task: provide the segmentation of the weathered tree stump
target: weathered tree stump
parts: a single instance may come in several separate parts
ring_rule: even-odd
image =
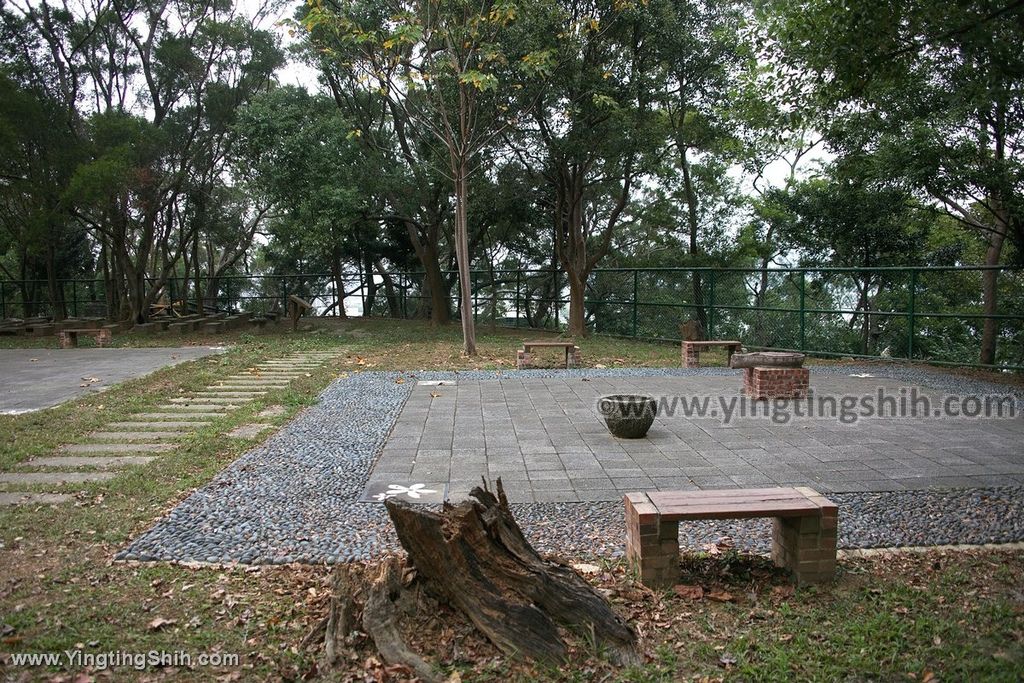
[[[499,478],[496,496],[486,488],[474,488],[470,494],[473,499],[454,506],[446,505],[440,514],[389,498],[385,503],[403,546],[429,591],[464,613],[485,636],[507,655],[557,664],[565,661],[567,648],[559,632],[559,626],[577,632],[600,647],[605,647],[620,665],[638,662],[635,631],[615,614],[608,602],[571,568],[542,559],[524,537],[512,515]]]

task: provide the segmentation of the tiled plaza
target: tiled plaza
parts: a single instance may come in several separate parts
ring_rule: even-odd
[[[825,493],[998,486],[1024,483],[1024,419],[1018,417],[989,418],[935,417],[945,393],[926,386],[911,387],[889,378],[812,372],[811,386],[815,402],[825,396],[876,398],[880,390],[897,399],[913,390],[930,401],[929,417],[875,416],[845,424],[834,417],[795,416],[796,408],[809,409],[810,405],[758,403],[758,415],[751,415],[753,403],[740,397],[740,374],[700,375],[509,377],[494,380],[460,379],[445,384],[421,383],[413,388],[372,472],[364,500],[392,486],[419,487],[421,503],[460,499],[483,478],[502,480],[512,502],[571,502],[620,499],[628,491],[807,485]],[[705,415],[663,410],[645,439],[623,440],[610,436],[596,407],[602,394],[648,393],[670,407],[673,401],[709,400]],[[731,419],[723,419],[723,410],[733,410]]]

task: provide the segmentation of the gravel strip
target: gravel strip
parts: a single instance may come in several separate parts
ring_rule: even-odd
[[[671,369],[536,370],[505,372],[364,372],[336,381],[322,393],[319,403],[300,414],[287,427],[234,462],[118,554],[116,559],[151,561],[237,562],[263,564],[342,562],[369,559],[398,545],[382,505],[356,503],[374,462],[416,380],[485,379],[503,377],[645,376],[728,375],[736,372],[725,368]],[[840,547],[853,548],[996,543],[1024,540],[1024,487],[998,488],[829,495],[840,507]],[[539,550],[577,558],[614,557],[624,552],[623,507],[618,502],[513,504],[512,508],[526,534]],[[814,373],[845,375],[863,373],[958,394],[1008,393],[1007,387],[920,368],[874,366],[813,366]],[[739,548],[766,551],[770,541],[769,520],[681,523],[681,544],[698,548],[725,535],[733,536]],[[1024,393],[1017,391],[1018,406],[1024,406]]]

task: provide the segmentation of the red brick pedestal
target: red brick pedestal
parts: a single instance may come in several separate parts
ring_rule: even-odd
[[[700,367],[699,363],[700,355],[700,347],[689,342],[685,341],[682,344],[682,366],[686,368],[696,368]]]
[[[761,400],[777,398],[805,398],[809,387],[809,368],[768,367],[744,368],[744,393],[749,397],[756,400]]]

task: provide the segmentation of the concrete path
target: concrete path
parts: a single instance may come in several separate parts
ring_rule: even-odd
[[[0,472],[0,484],[15,488],[40,485],[60,486],[109,480],[126,468],[146,465],[165,453],[175,450],[178,446],[173,442],[206,426],[208,421],[237,409],[243,404],[274,390],[287,387],[289,381],[285,380],[238,392],[225,391],[214,385],[190,395],[173,398],[166,404],[155,407],[158,412],[136,414],[127,420],[109,423],[99,430],[83,435],[83,443],[65,444],[58,449],[58,455],[37,458],[15,465],[15,470],[60,468],[73,471],[54,472],[24,471]],[[261,371],[282,368],[300,368],[302,372],[294,373],[296,377],[306,375],[305,370],[314,368],[333,357],[333,352],[294,353],[281,359],[266,361],[254,368],[251,377],[258,378]],[[71,501],[72,497],[65,494],[39,493],[15,490],[0,492],[0,505],[25,505],[52,504]],[[252,440],[273,426],[266,424],[241,425],[226,435],[231,438]],[[77,353],[73,351],[61,351],[61,355]]]
[[[120,382],[143,376],[162,368],[221,352],[222,348],[202,347],[133,349],[122,348],[68,349],[0,349],[0,376],[4,380],[0,389],[0,414],[17,414],[45,409],[87,394],[103,391]]]

